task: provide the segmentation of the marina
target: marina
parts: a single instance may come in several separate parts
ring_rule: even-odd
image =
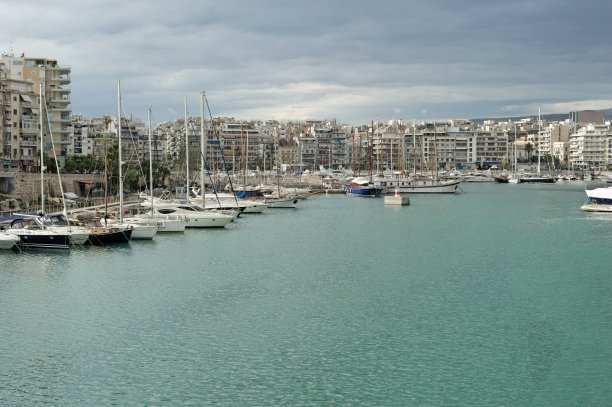
[[[446,405],[461,406],[494,405],[565,406],[604,405],[611,396],[608,379],[612,373],[610,291],[610,214],[579,211],[585,200],[584,183],[528,184],[467,183],[455,194],[414,194],[408,207],[385,206],[382,198],[362,199],[323,193],[301,201],[298,208],[241,216],[222,229],[188,229],[179,234],[158,234],[154,239],[110,246],[79,246],[66,251],[32,250],[0,252],[0,322],[2,326],[0,404],[89,405]]]

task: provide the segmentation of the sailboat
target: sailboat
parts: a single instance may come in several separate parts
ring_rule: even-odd
[[[358,177],[351,180],[342,186],[348,196],[373,197],[379,197],[384,187],[375,185],[373,181],[372,148],[374,133],[374,125],[372,120],[372,140],[368,140],[368,153],[369,159],[368,163],[369,179],[364,177]]]
[[[540,146],[541,124],[541,111],[539,106],[538,119],[538,126],[537,147],[536,149],[538,158],[537,167],[537,176],[525,176],[519,178],[519,183],[547,183],[547,184],[556,182],[556,178],[550,176],[546,176],[541,174],[541,165]]]
[[[202,135],[200,144],[201,164],[201,171],[200,176],[201,182],[201,186],[199,190],[191,190],[195,198],[190,201],[195,204],[200,203],[200,207],[204,209],[215,207],[216,209],[233,215],[239,213],[262,213],[267,207],[267,205],[261,204],[255,204],[238,200],[233,194],[221,194],[213,184],[215,200],[211,197],[206,197],[205,185],[206,173],[206,164],[205,159],[207,156],[208,141],[205,126],[205,108],[206,102],[205,93],[203,90],[200,95],[201,97],[201,126],[200,130]]]
[[[125,217],[123,203],[121,198],[120,202],[119,215],[119,219],[109,219],[108,222],[114,226],[132,230],[131,235],[131,240],[152,240],[162,225],[159,222],[132,216]],[[119,165],[120,191],[123,191],[122,178],[122,164],[120,159]],[[149,111],[149,149],[151,147],[150,109]],[[118,101],[119,109],[119,119],[121,116],[121,98],[119,93]],[[150,156],[150,173],[152,167],[151,154]],[[119,145],[121,148],[121,136],[119,136]],[[119,128],[119,135],[121,135],[121,122]],[[153,190],[151,182],[151,193]]]
[[[131,239],[133,228],[122,224],[123,204],[122,160],[121,135],[122,122],[121,121],[121,113],[120,84],[118,81],[118,97],[119,101],[118,114],[118,133],[117,131],[118,140],[119,189],[120,201],[119,223],[113,226],[113,222],[109,222],[107,198],[107,162],[105,153],[105,205],[104,224],[103,226],[98,218],[98,224],[90,225],[91,235],[88,242],[93,245],[105,245],[119,243],[129,243]]]
[[[138,223],[142,222],[153,223],[157,225],[157,231],[161,233],[181,233],[185,231],[186,221],[185,216],[180,216],[160,213],[155,211],[154,197],[153,193],[154,189],[153,178],[152,132],[151,119],[151,108],[148,109],[149,149],[149,183],[150,195],[147,199],[149,203],[144,202],[140,205],[150,209],[147,213],[137,214],[126,219],[127,222],[131,222]]]
[[[420,160],[421,164],[421,172],[417,174],[416,133],[416,127],[414,122],[412,128],[414,172],[411,177],[407,172],[396,173],[394,177],[384,177],[374,181],[388,193],[392,193],[397,189],[402,193],[455,193],[462,181],[462,179],[441,180],[437,175],[438,162],[437,161],[437,150],[435,150],[435,160],[436,176],[425,176],[422,172],[423,156]],[[434,150],[436,146],[436,141],[435,122],[434,125]]]
[[[188,228],[221,228],[233,221],[234,216],[223,213],[210,211],[189,202],[189,189],[190,185],[189,170],[189,135],[187,105],[187,98],[185,95],[185,139],[186,161],[186,184],[187,188],[184,201],[177,202],[173,199],[157,199],[153,198],[150,202],[140,204],[146,206],[152,205],[155,200],[155,213],[180,216],[184,217],[187,221],[185,226]],[[170,198],[170,196],[165,197]]]
[[[280,157],[278,151],[279,150],[278,143],[278,133],[276,128],[274,129],[275,137],[275,141],[274,145],[276,162],[276,183],[277,191],[276,195],[273,194],[265,195],[266,199],[263,201],[266,203],[272,208],[296,208],[299,201],[297,197],[287,195],[285,196],[281,195],[280,182],[280,172],[279,174]]]
[[[71,243],[70,239],[72,231],[65,228],[60,229],[50,228],[43,224],[38,218],[39,214],[25,214],[12,220],[9,229],[5,232],[19,238],[18,246],[24,248],[64,249],[68,249]],[[44,214],[45,207],[44,190],[44,124],[43,119],[44,115],[43,106],[43,88],[41,83],[39,88],[40,134],[41,196],[41,214]],[[63,197],[63,189],[60,181],[60,188]],[[57,161],[55,153],[53,149],[56,163],[57,168]],[[64,202],[64,213],[66,211]]]

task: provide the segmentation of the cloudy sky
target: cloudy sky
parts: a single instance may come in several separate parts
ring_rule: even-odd
[[[281,120],[334,119],[354,125],[372,120],[493,117],[535,115],[540,104],[544,113],[562,113],[579,109],[602,109],[612,107],[612,37],[608,27],[612,12],[611,1],[519,0],[404,0],[387,1],[339,0],[169,0],[163,1],[69,0],[57,2],[0,0],[0,51],[55,59],[71,68],[72,110],[89,118],[117,112],[116,85],[120,79],[125,113],[144,118],[148,107],[152,108],[155,122],[184,117],[184,95],[188,97],[190,116],[199,115],[199,91],[205,90],[213,116],[231,116],[242,119],[274,119]]]

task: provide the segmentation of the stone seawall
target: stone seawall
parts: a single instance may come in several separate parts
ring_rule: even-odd
[[[20,198],[25,202],[35,201],[39,199],[41,186],[39,173],[0,173],[0,194],[8,195],[12,198]],[[81,195],[80,185],[92,185],[89,183],[79,183],[79,181],[90,181],[104,182],[104,176],[100,174],[62,174],[61,179],[64,192],[69,192]],[[45,194],[51,197],[59,197],[61,194],[58,178],[56,174],[45,174],[44,182]]]

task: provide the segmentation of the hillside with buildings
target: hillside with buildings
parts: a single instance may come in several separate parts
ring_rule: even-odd
[[[282,122],[264,120],[243,122],[229,117],[215,117],[201,125],[199,116],[178,120],[157,124],[152,132],[152,149],[149,153],[148,130],[142,120],[129,117],[121,119],[123,157],[132,162],[142,162],[150,159],[162,166],[174,167],[184,159],[186,132],[190,150],[199,155],[202,127],[206,140],[206,160],[209,167],[226,168],[231,171],[247,167],[251,169],[270,169],[278,162],[286,172],[299,172],[310,169],[366,168],[369,164],[379,171],[408,169],[416,165],[431,168],[436,161],[443,168],[480,168],[494,165],[503,166],[515,159],[526,162],[531,155],[552,156],[563,165],[584,169],[604,169],[612,165],[612,131],[605,112],[583,111],[565,115],[545,116],[541,122],[536,117],[487,120],[438,120],[434,122],[394,120],[387,122],[375,122],[355,127],[333,121]],[[42,145],[43,153],[49,155],[54,147],[61,166],[75,157],[90,157],[94,163],[117,141],[118,119],[110,115],[94,118],[72,115],[70,95],[70,69],[51,59],[4,55],[0,61],[0,99],[2,103],[2,150],[0,156],[0,171],[39,172],[41,146],[39,126],[42,113],[45,136]]]

